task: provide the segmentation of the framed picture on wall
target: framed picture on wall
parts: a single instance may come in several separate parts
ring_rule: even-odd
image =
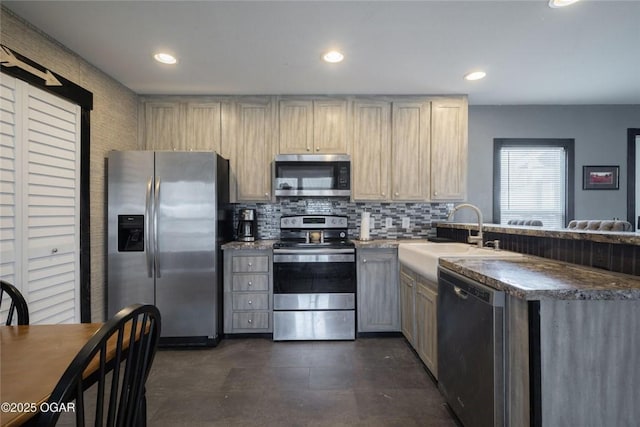
[[[619,190],[619,166],[583,166],[583,190]]]

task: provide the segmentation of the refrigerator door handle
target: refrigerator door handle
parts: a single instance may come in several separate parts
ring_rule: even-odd
[[[154,236],[153,243],[154,241],[154,261],[155,273],[157,278],[161,277],[159,258],[159,250],[158,227],[158,215],[160,192],[160,187],[161,181],[158,177],[155,183],[154,206],[153,212]]]
[[[147,183],[146,195],[145,200],[145,220],[144,241],[146,256],[147,275],[150,279],[152,277],[153,259],[153,254],[152,249],[150,245],[150,223],[152,218],[151,215],[151,203],[152,187],[153,177],[150,177]]]

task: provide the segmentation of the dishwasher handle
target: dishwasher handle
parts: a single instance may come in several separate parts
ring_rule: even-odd
[[[462,299],[465,300],[468,298],[468,293],[463,290],[459,287],[458,286],[454,286],[453,288],[456,295],[457,296]]]
[[[439,286],[446,285],[452,288],[456,295],[460,298],[466,300],[470,297],[477,299],[496,307],[504,307],[505,303],[505,295],[504,291],[490,287],[479,282],[447,269],[439,266]]]

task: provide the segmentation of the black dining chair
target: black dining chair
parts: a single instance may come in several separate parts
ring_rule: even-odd
[[[41,405],[42,412],[38,416],[35,426],[55,426],[61,413],[60,408],[69,409],[69,404],[74,404],[75,426],[84,426],[89,413],[95,411],[95,418],[87,424],[98,426],[112,426],[125,427],[146,425],[146,404],[145,385],[154,357],[160,336],[161,316],[156,306],[136,304],[123,309],[103,325],[79,352],[62,376],[49,398],[46,405]],[[86,391],[89,387],[96,392],[94,409],[90,404],[85,406],[85,392],[88,400],[92,399]]]
[[[3,280],[0,280],[0,307],[5,293],[8,295],[11,301],[5,324],[6,326],[12,325],[14,314],[17,314],[17,325],[29,325],[29,315],[28,306],[23,296],[17,288],[11,284]]]

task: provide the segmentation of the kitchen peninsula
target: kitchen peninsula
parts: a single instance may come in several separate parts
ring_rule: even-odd
[[[508,425],[633,425],[640,416],[640,410],[636,404],[640,399],[640,300],[639,253],[640,235],[626,232],[602,232],[531,228],[518,226],[484,225],[486,240],[500,239],[500,247],[536,256],[505,259],[480,259],[440,258],[440,266],[485,285],[505,292],[505,373],[506,419]],[[438,223],[438,236],[464,241],[470,230],[478,230],[475,224]]]

